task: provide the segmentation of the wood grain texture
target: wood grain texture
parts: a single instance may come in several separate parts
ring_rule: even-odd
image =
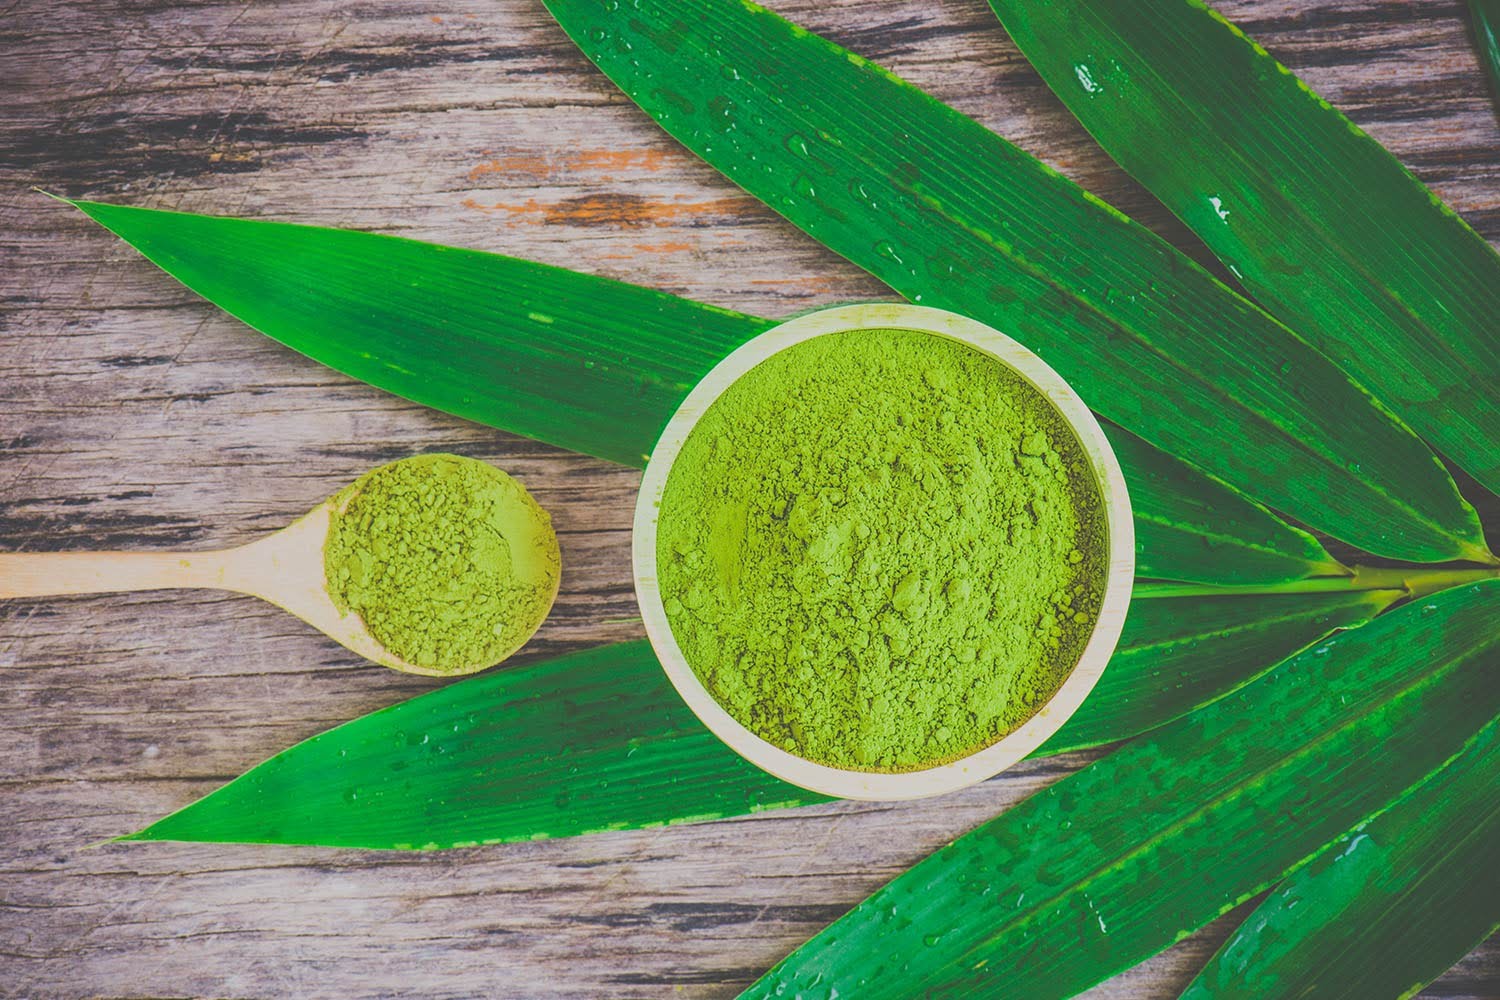
[[[669,141],[602,77],[530,0],[294,0],[273,4],[139,0],[10,0],[0,14],[0,549],[214,547],[246,542],[282,525],[374,464],[422,450],[456,450],[514,471],[555,515],[567,568],[556,613],[522,655],[539,656],[641,634],[629,585],[628,531],[638,474],[436,414],[337,376],[223,317],[80,216],[27,190],[33,184],[78,197],[368,229],[515,254],[638,282],[767,316],[883,292],[880,286],[801,235]],[[725,997],[882,882],[940,844],[1079,765],[1088,754],[1026,764],[976,789],[910,805],[838,804],[705,825],[423,855],[173,844],[87,846],[179,807],[286,745],[436,683],[364,665],[296,620],[255,600],[201,591],[5,603],[0,609],[0,702],[10,723],[0,736],[0,994],[33,997],[202,995],[269,996]],[[1227,0],[1217,5],[1393,151],[1492,242],[1500,241],[1500,138],[1457,1]],[[777,0],[775,8],[883,63],[1016,141],[1189,249],[1192,240],[1104,157],[1040,84],[979,0]],[[1088,996],[1170,998],[1233,924],[1229,917]],[[1427,990],[1426,997],[1500,998],[1500,945],[1490,941]],[[1494,540],[1500,514],[1491,500],[1484,510]]]

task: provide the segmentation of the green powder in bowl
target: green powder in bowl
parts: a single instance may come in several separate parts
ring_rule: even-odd
[[[1107,565],[1107,538],[1099,487],[1078,438],[1045,396],[1004,364],[958,341],[915,330],[882,329],[823,334],[782,349],[741,376],[708,407],[689,434],[667,475],[657,518],[656,571],[666,619],[683,657],[712,696],[741,726],[798,757],[840,769],[896,773],[930,768],[972,754],[1018,728],[1051,698],[1079,660],[1099,613]]]
[[[403,460],[371,470],[333,498],[334,511],[323,555],[329,594],[340,611],[357,613],[372,636],[399,658],[433,673],[463,673],[495,664],[520,648],[546,618],[560,579],[560,554],[549,516],[517,481],[487,463],[454,455],[432,454]]]

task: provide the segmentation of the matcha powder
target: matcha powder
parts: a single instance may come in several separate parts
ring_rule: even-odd
[[[341,612],[357,612],[372,636],[403,661],[435,671],[457,673],[492,665],[517,650],[547,616],[559,582],[560,554],[549,517],[519,483],[488,463],[453,455],[433,454],[403,460],[374,469],[338,494],[323,558],[330,595]]]
[[[1023,724],[1056,692],[1081,655],[1101,604],[1107,545],[1099,492],[1077,439],[1045,397],[1005,366],[962,343],[918,331],[868,330],[820,336],[783,350],[745,374],[710,407],[691,433],[669,475],[659,511],[657,557],[661,593],[672,632],[688,663],[723,707],[752,732],[800,757],[844,769],[900,772],[933,766],[973,753]]]

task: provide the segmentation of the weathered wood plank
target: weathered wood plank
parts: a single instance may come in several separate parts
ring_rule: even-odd
[[[432,413],[331,374],[218,314],[77,215],[26,190],[32,183],[72,195],[362,228],[511,253],[643,283],[768,316],[881,292],[881,286],[781,222],[668,140],[595,72],[532,0],[219,2],[24,0],[0,9],[0,540],[4,548],[227,546],[275,529],[374,463],[436,447],[490,459],[516,472],[556,516],[567,573],[557,611],[524,655],[535,656],[637,635],[626,555],[637,474]],[[1078,765],[1087,755],[1025,765],[975,790],[907,806],[836,805],[707,825],[422,856],[198,845],[87,846],[179,807],[276,750],[354,716],[430,688],[433,682],[366,667],[274,609],[224,594],[162,593],[0,605],[0,704],[11,723],[0,736],[0,993],[18,996],[158,995],[723,997],[919,856]],[[1230,0],[1219,5],[1388,146],[1492,241],[1500,240],[1500,138],[1454,1]],[[1117,171],[1044,89],[978,0],[891,5],[870,0],[796,0],[775,6],[949,100],[1191,249],[1188,235]],[[1089,996],[1170,997],[1233,924],[1228,918]],[[1500,997],[1500,947],[1490,942],[1432,986],[1424,997]]]

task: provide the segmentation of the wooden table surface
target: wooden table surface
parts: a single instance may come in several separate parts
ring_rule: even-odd
[[[287,0],[277,3],[145,0],[10,0],[0,17],[0,549],[217,547],[244,542],[280,526],[372,465],[422,450],[453,450],[493,461],[517,474],[556,516],[568,572],[554,616],[522,655],[530,658],[638,635],[628,570],[628,528],[638,474],[431,412],[334,374],[218,313],[76,213],[28,188],[143,205],[359,228],[514,254],[646,284],[766,316],[884,292],[881,286],[796,231],[669,140],[581,56],[535,0]],[[0,992],[10,996],[264,996],[725,997],[880,884],[944,842],[1080,765],[1088,754],[1029,763],[977,788],[916,805],[841,804],[686,827],[422,855],[320,849],[158,844],[86,846],[163,816],[293,742],[434,685],[364,664],[290,617],[254,600],[204,591],[0,604],[0,816]],[[1490,240],[1500,240],[1500,139],[1456,1],[1228,0],[1217,5],[1399,156]],[[1041,85],[980,0],[789,0],[773,6],[926,87],[1186,246],[1186,233],[1118,172]],[[1171,998],[1233,924],[1226,919],[1088,996]],[[1500,997],[1500,943],[1491,940],[1421,995]]]

